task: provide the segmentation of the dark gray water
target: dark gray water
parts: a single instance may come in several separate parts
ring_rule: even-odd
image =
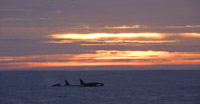
[[[180,71],[0,71],[0,104],[200,104],[200,71],[189,71],[184,70]],[[78,85],[79,83],[79,78],[81,78],[87,82],[101,82],[106,85],[103,87],[51,87],[52,84],[59,83],[64,84],[64,79],[67,79],[71,84]]]

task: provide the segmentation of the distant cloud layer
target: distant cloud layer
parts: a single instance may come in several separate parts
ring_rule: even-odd
[[[200,8],[198,0],[57,0],[20,0],[20,2],[16,0],[4,0],[0,2],[0,70],[48,67],[68,67],[75,66],[79,67],[90,66],[95,66],[94,70],[99,68],[101,66],[121,66],[125,67],[132,66],[139,66],[137,67],[147,66],[147,69],[154,69],[154,66],[159,66],[162,70],[163,66],[169,66],[169,68],[176,69],[176,65],[180,65],[180,69],[188,65],[188,67],[195,66],[194,69],[199,69],[198,66],[200,63],[200,17],[199,12]]]

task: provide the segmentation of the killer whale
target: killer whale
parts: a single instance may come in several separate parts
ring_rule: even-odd
[[[64,83],[63,87],[97,87],[104,86],[104,84],[102,83],[95,82],[85,83],[81,78],[80,81],[80,85],[71,85],[66,79],[65,81],[65,85]],[[62,85],[58,83],[59,84],[55,84],[51,86],[53,87],[61,87]]]
[[[81,78],[80,81],[80,87],[97,87],[104,86],[104,84],[103,83],[95,82],[85,83]]]

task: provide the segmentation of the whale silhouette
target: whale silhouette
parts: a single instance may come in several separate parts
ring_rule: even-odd
[[[65,84],[62,86],[69,87],[74,87],[72,86],[77,87],[97,87],[104,86],[104,84],[102,83],[95,82],[85,83],[81,78],[80,80],[80,85],[72,85],[66,80],[65,79]],[[51,86],[53,87],[61,87],[62,85],[58,83],[59,84],[55,84]]]
[[[83,87],[97,87],[104,86],[104,84],[102,83],[95,82],[85,83],[81,78],[80,80],[80,86]]]
[[[60,84],[56,84],[52,85],[52,87],[60,87],[62,85]]]
[[[71,86],[67,80],[65,80],[65,84],[62,86]],[[62,85],[58,83],[59,84],[55,84],[51,86],[53,87],[61,87]]]
[[[67,80],[65,80],[65,85],[63,86],[71,86]]]

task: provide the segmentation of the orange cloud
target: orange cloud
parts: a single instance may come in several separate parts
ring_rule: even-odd
[[[164,35],[159,33],[116,33],[118,34],[110,33],[99,33],[81,34],[74,33],[72,34],[54,34],[50,35],[50,38],[55,39],[60,39],[58,40],[48,41],[44,41],[44,43],[71,43],[86,42],[90,42],[90,44],[85,44],[83,43],[79,45],[83,45],[101,45],[120,45],[127,45],[131,43],[158,43],[156,44],[163,43],[173,43],[178,41],[176,40],[160,40],[158,39],[162,39]],[[146,40],[149,39],[151,40]],[[60,40],[61,39],[63,40]],[[158,40],[155,40],[156,39]],[[97,44],[98,43],[100,44]]]
[[[179,34],[180,36],[189,37],[200,37],[200,33],[183,33]]]
[[[4,62],[0,64],[0,69],[24,68],[45,67],[56,67],[77,66],[104,66],[123,65],[141,66],[148,65],[177,65],[192,64],[190,65],[196,64],[200,64],[200,52],[177,52],[157,51],[150,51],[152,50],[146,51],[128,51],[108,50],[110,51],[104,50],[98,50],[93,53],[73,54],[64,54],[44,55],[34,55],[30,56],[12,57],[0,57],[0,62]]]
[[[56,54],[50,55],[52,54],[48,55],[37,55],[23,56],[19,56],[11,57],[7,56],[3,57],[0,57],[0,62],[13,61],[30,61],[28,60],[35,61],[51,61],[60,60],[64,60],[69,58],[73,55],[69,54]]]
[[[67,34],[54,34],[50,35],[50,38],[54,39],[58,39],[56,40],[48,41],[44,41],[44,43],[80,43],[80,45],[98,45],[96,46],[103,45],[120,45],[129,46],[134,45],[131,43],[138,43],[141,45],[161,44],[172,43],[170,44],[182,42],[186,41],[187,38],[200,38],[200,33],[115,33],[96,33],[82,34],[74,33],[71,33]],[[91,42],[89,43],[86,42]],[[147,43],[149,44],[146,44]]]

